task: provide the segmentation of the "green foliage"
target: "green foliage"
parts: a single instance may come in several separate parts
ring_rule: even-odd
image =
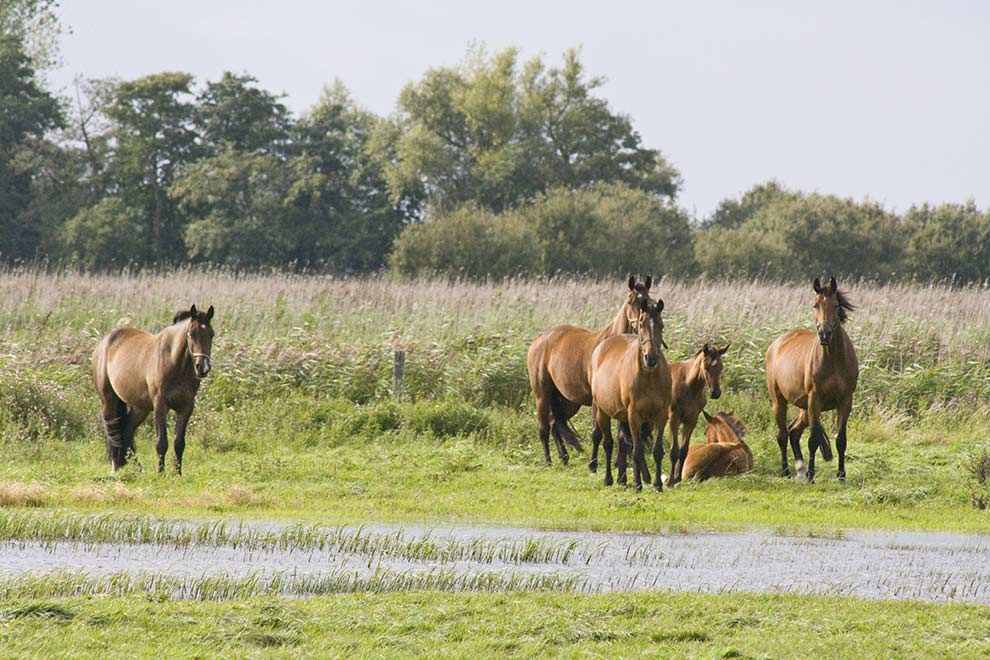
[[[52,69],[60,64],[58,40],[62,32],[62,27],[56,12],[59,0],[0,0],[0,40],[7,37],[16,38],[24,44],[24,50],[33,68],[40,70]]]
[[[445,212],[467,202],[499,213],[554,187],[575,188],[598,182],[624,181],[630,185],[672,200],[676,194],[680,176],[658,151],[644,148],[628,117],[614,113],[606,101],[593,95],[604,80],[587,76],[575,50],[566,52],[562,68],[547,68],[539,56],[518,68],[518,52],[511,48],[489,56],[482,48],[473,48],[459,67],[430,69],[419,82],[407,86],[400,95],[395,130],[399,135],[393,158],[386,170],[390,187],[395,195],[422,188],[435,208]]]
[[[737,204],[720,206],[722,213],[709,228],[698,233],[695,248],[700,267],[707,274],[715,276],[733,275],[747,277],[764,276],[779,280],[805,280],[823,273],[836,274],[846,278],[855,277],[887,279],[897,275],[902,264],[905,236],[898,218],[877,204],[816,194],[788,193],[771,184],[748,194]]]
[[[238,75],[226,71],[219,81],[208,82],[198,97],[195,118],[199,136],[213,153],[226,150],[240,151],[247,154],[260,153],[277,153],[285,149],[288,143],[291,120],[288,110],[274,94],[255,86],[257,79],[248,75]]]
[[[122,199],[108,196],[92,207],[81,210],[61,228],[60,235],[63,253],[74,262],[87,269],[102,270],[117,268],[149,259],[147,239],[148,231],[140,211],[126,205]]]
[[[539,196],[534,203],[499,214],[474,207],[461,207],[430,222],[411,226],[400,236],[392,256],[392,269],[406,276],[435,273],[479,279],[487,277],[502,278],[516,275],[549,276],[565,273],[580,273],[612,276],[632,272],[647,272],[685,276],[695,272],[690,229],[687,217],[682,211],[650,194],[621,183],[596,185],[575,191],[559,187]]]
[[[913,206],[904,217],[905,230],[909,236],[906,259],[906,270],[921,279],[948,279],[960,282],[983,281],[990,279],[990,211],[980,212],[971,200],[964,204],[953,204]]]

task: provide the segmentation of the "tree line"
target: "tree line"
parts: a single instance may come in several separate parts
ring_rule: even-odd
[[[574,49],[553,66],[538,57],[523,61],[515,48],[493,53],[471,46],[460,65],[431,69],[400,92],[394,113],[383,117],[361,108],[340,81],[327,85],[317,104],[295,117],[279,95],[262,88],[251,75],[226,72],[218,80],[198,81],[186,72],[162,72],[131,80],[78,80],[67,97],[52,93],[42,74],[57,61],[58,23],[53,0],[5,0],[0,9],[0,254],[6,262],[45,260],[91,269],[194,263],[312,269],[351,274],[388,269],[405,276],[441,274],[475,278],[572,273],[608,275],[637,271],[676,275],[747,276],[792,279],[826,271],[884,280],[911,277],[980,281],[990,278],[990,214],[972,203],[915,206],[899,216],[874,203],[789,190],[770,180],[720,204],[711,217],[693,218],[676,203],[682,177],[659,150],[644,145],[630,118],[616,111],[601,95],[602,79],[588,74]]]

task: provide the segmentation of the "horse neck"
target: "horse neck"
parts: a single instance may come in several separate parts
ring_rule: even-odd
[[[816,352],[820,355],[822,360],[837,364],[845,363],[848,351],[847,347],[852,343],[842,324],[837,325],[832,341],[827,347],[818,344]]]
[[[170,326],[161,332],[158,337],[158,341],[167,348],[171,363],[175,367],[186,370],[191,372],[194,366],[192,357],[187,349],[187,344],[185,340],[187,328],[189,322],[186,321],[181,323]]]
[[[685,379],[685,383],[689,390],[696,393],[701,391],[705,384],[703,373],[703,366],[704,354],[700,353],[690,360],[689,367],[686,373]]]
[[[626,313],[626,302],[620,308],[614,319],[611,323],[600,330],[597,334],[598,343],[609,337],[624,334],[631,332],[631,328]]]

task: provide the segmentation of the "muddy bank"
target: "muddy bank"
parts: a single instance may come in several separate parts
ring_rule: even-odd
[[[653,590],[786,592],[932,601],[990,603],[990,537],[920,532],[850,532],[839,538],[780,536],[764,532],[664,534],[565,532],[479,527],[379,526],[334,531],[332,543],[246,543],[234,534],[214,543],[192,543],[181,547],[170,543],[121,543],[11,539],[0,544],[0,579],[77,570],[95,576],[124,572],[131,574],[159,574],[179,578],[218,576],[265,580],[277,575],[312,576],[349,572],[360,578],[384,571],[413,574],[442,570],[464,576],[496,572],[509,576],[554,575],[569,579],[576,589],[589,592]],[[292,529],[266,523],[242,528],[277,532]]]

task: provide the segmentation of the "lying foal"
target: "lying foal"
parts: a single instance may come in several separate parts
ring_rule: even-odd
[[[683,471],[683,479],[701,481],[713,477],[741,474],[752,470],[753,464],[752,453],[743,440],[745,433],[745,427],[732,411],[718,413],[713,417],[702,411],[708,424],[705,430],[706,443],[692,448],[685,461]]]

